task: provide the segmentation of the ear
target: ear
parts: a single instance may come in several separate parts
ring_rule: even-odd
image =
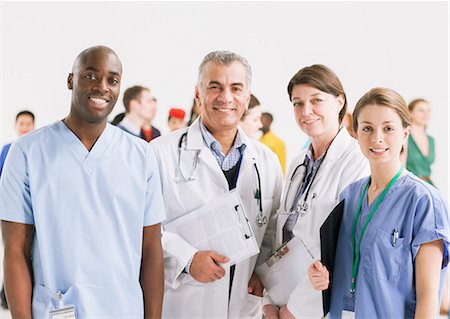
[[[345,103],[345,99],[344,96],[340,95],[337,98],[337,99],[339,106],[339,113],[341,112],[342,108],[343,108]]]
[[[67,86],[69,90],[72,90],[73,88],[73,73],[69,73],[67,80]]]
[[[130,112],[134,111],[136,107],[136,106],[138,103],[138,101],[134,99],[131,99],[129,102],[129,108]]]
[[[410,134],[411,128],[410,126],[406,127],[404,130],[403,145],[408,142],[407,141],[407,140]]]
[[[197,106],[202,107],[200,98],[200,94],[198,86],[195,86],[194,95]]]

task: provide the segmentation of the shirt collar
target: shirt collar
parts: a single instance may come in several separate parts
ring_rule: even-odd
[[[308,170],[312,167],[317,167],[323,160],[326,153],[326,152],[319,158],[315,160],[313,160],[313,150],[311,142],[306,152],[306,155],[305,155],[308,168]]]
[[[207,145],[209,149],[213,151],[222,153],[221,146],[220,144],[206,127],[203,123],[201,119],[200,120],[200,130],[204,141]],[[235,149],[239,149],[241,153],[242,154],[246,147],[246,144],[242,141],[244,141],[244,136],[243,138],[242,133],[238,128],[237,132],[233,145],[231,149],[231,150]]]

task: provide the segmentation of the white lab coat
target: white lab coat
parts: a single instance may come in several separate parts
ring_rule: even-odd
[[[338,202],[340,192],[351,183],[370,174],[369,164],[367,160],[362,154],[356,140],[351,137],[345,128],[341,128],[338,134],[331,144],[314,180],[307,199],[308,211],[303,217],[299,216],[293,230],[293,234],[300,237],[314,258],[304,261],[309,265],[315,260],[320,260],[320,227]],[[319,318],[323,316],[321,292],[315,291],[305,275],[300,281],[289,297],[287,307],[296,318]],[[277,218],[276,244],[277,248],[282,244],[283,228],[289,216],[284,207],[286,193],[293,172],[298,165],[303,163],[307,151],[303,150],[291,163],[287,174]],[[270,296],[265,296],[263,304],[272,303]],[[301,204],[306,194],[306,190],[300,199]]]
[[[273,249],[275,238],[276,210],[279,204],[282,186],[282,171],[276,155],[263,144],[245,137],[244,142],[247,146],[244,153],[237,182],[237,189],[241,197],[261,251],[260,255],[248,259],[236,265],[230,300],[229,299],[229,268],[226,268],[225,278],[211,283],[201,283],[194,280],[190,275],[181,273],[196,249],[175,233],[164,232],[162,239],[164,254],[165,280],[166,285],[163,308],[163,318],[261,318],[262,299],[247,293],[248,283],[256,264],[264,261]],[[189,128],[176,131],[151,142],[159,162],[163,193],[168,220],[198,208],[214,199],[217,195],[227,192],[229,188],[227,180],[213,155],[203,140],[200,129],[200,123],[198,118]],[[193,181],[179,183],[175,182],[178,159],[178,147],[181,136],[187,130],[188,134],[182,146],[186,150],[200,150],[197,169],[195,174],[198,178]],[[261,227],[256,225],[256,219],[259,209],[254,194],[258,183],[254,166],[256,161],[260,175],[264,214],[269,222]],[[194,152],[183,151],[182,169],[185,176],[191,171]]]

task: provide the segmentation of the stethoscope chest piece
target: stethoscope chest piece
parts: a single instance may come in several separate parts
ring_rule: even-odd
[[[257,226],[261,227],[266,224],[267,224],[267,217],[263,215],[259,214],[258,214],[256,218],[256,222]]]
[[[305,216],[308,209],[308,204],[305,202],[301,203],[298,203],[297,207],[297,211],[299,212],[300,217],[301,217]]]

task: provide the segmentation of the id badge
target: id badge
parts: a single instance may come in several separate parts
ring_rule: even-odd
[[[341,319],[355,319],[355,313],[354,311],[344,310],[342,312]]]
[[[354,319],[355,317],[355,294],[351,292],[348,293],[348,294],[344,296],[343,304],[343,308],[341,318],[344,319]]]
[[[75,311],[75,307],[72,305],[68,305],[61,308],[50,311],[50,319],[77,319]]]

